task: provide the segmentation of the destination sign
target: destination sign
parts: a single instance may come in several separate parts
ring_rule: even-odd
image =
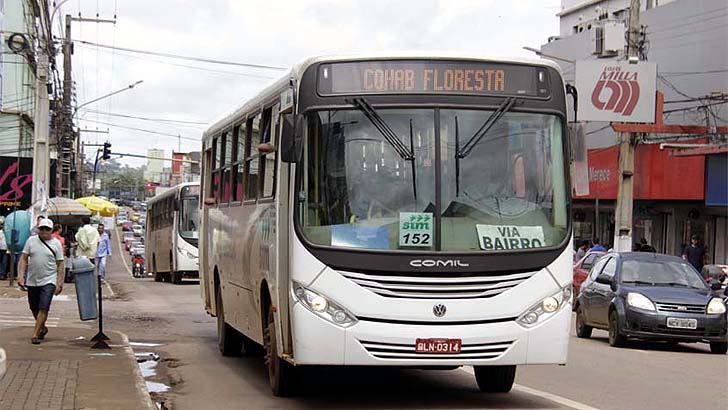
[[[544,68],[512,64],[465,61],[435,61],[414,60],[410,61],[368,61],[325,64],[319,67],[318,90],[321,95],[363,94],[454,94],[479,95],[502,95],[544,97],[549,97],[549,86],[548,73]]]

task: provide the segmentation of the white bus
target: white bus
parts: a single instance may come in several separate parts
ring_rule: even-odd
[[[185,276],[195,278],[199,276],[198,257],[199,201],[200,184],[195,182],[180,184],[148,200],[145,240],[145,255],[147,267],[147,271],[152,273],[156,282],[164,281],[179,284]]]
[[[201,290],[206,310],[217,319],[220,351],[225,355],[265,353],[271,387],[275,395],[292,394],[302,367],[309,365],[384,366],[443,368],[472,365],[481,391],[506,392],[512,388],[517,364],[565,364],[568,350],[572,272],[570,204],[565,89],[558,66],[547,61],[501,60],[454,56],[403,56],[310,59],[294,67],[287,75],[208,129],[203,136],[201,247]]]

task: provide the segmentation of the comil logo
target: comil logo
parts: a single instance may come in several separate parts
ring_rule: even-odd
[[[637,71],[624,70],[619,66],[605,67],[599,78],[592,92],[591,97],[592,104],[599,110],[606,110],[621,114],[625,116],[631,116],[639,101],[640,95],[640,88]]]
[[[418,259],[410,261],[410,266],[415,267],[469,267],[469,264],[463,262],[459,260],[441,260],[425,259],[423,260]]]

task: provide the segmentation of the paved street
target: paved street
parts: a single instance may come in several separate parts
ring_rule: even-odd
[[[533,409],[654,409],[669,410],[725,408],[728,398],[724,383],[728,375],[728,358],[710,354],[708,345],[631,344],[628,348],[616,349],[608,345],[606,332],[595,331],[592,340],[581,340],[572,335],[568,366],[532,366],[519,368],[514,392],[504,395],[486,395],[479,393],[470,369],[443,371],[372,369],[310,369],[306,374],[303,396],[290,399],[280,399],[271,397],[262,358],[222,358],[217,349],[215,320],[204,313],[197,281],[185,281],[183,285],[156,283],[149,279],[133,279],[117,256],[109,264],[109,273],[117,298],[108,304],[108,328],[126,332],[132,342],[142,343],[134,348],[139,352],[156,352],[162,357],[156,375],[149,379],[171,387],[170,392],[152,395],[172,409],[237,409],[241,408],[330,409],[364,408],[369,409],[407,408],[411,409],[472,408]]]

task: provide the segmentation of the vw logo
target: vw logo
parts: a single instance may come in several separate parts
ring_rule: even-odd
[[[687,307],[685,306],[678,306],[677,309],[681,311],[686,311],[687,309]]]
[[[435,304],[433,307],[433,314],[437,317],[442,317],[446,314],[447,310],[446,306],[443,304]]]

